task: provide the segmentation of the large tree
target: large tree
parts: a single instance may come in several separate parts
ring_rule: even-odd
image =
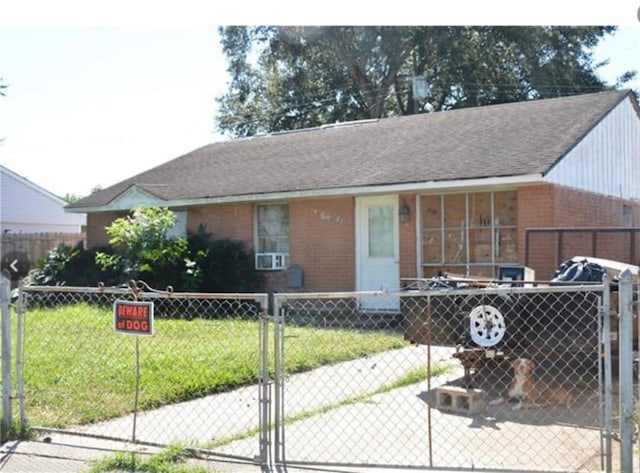
[[[220,27],[221,40],[231,79],[227,93],[217,99],[219,106],[216,118],[219,131],[235,136],[248,136],[260,133],[298,129],[338,122],[558,96],[603,90],[607,87],[596,75],[599,64],[594,63],[591,51],[605,35],[614,33],[615,27],[475,27],[413,26],[280,27],[272,26],[246,27]]]

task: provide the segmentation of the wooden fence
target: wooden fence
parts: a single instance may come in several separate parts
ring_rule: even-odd
[[[65,244],[73,247],[80,242],[86,244],[86,233],[9,233],[1,235],[0,248],[1,257],[4,259],[5,255],[14,254],[26,255],[31,264],[31,267],[35,267],[36,263],[47,255],[48,252],[60,244]]]

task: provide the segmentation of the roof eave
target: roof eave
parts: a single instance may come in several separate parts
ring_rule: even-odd
[[[162,206],[171,208],[186,207],[200,205],[245,203],[310,198],[318,198],[396,193],[419,193],[452,191],[470,189],[509,187],[526,184],[543,182],[543,176],[539,173],[532,174],[435,181],[426,181],[414,183],[345,187],[322,189],[277,192],[213,197],[190,199],[166,200],[161,203]],[[87,213],[130,210],[130,207],[110,204],[105,205],[68,208],[66,210],[73,213]]]

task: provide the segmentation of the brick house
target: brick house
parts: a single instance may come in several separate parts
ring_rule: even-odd
[[[640,223],[640,109],[631,91],[610,91],[592,94],[331,125],[317,128],[210,144],[93,194],[68,206],[67,211],[87,213],[87,238],[89,247],[107,242],[104,227],[137,205],[154,205],[172,208],[177,214],[179,231],[193,231],[202,223],[217,238],[239,239],[256,252],[256,267],[267,272],[267,289],[288,290],[288,267],[300,268],[305,276],[300,291],[342,291],[398,288],[404,278],[427,277],[443,270],[459,273],[496,276],[498,266],[523,264],[525,229],[535,227],[631,226]],[[544,244],[535,249],[530,264],[539,279],[547,279],[554,268],[555,249]],[[615,257],[622,242],[612,238],[599,246],[605,257]]]

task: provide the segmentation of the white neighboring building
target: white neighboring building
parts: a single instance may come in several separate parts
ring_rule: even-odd
[[[61,198],[1,165],[0,166],[0,232],[4,234],[27,233],[81,233],[86,222],[86,214],[73,214],[65,212],[64,207],[67,203]]]

